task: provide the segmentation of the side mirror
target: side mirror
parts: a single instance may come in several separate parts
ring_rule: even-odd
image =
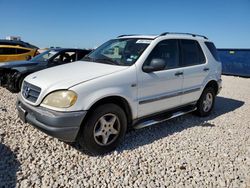
[[[165,61],[162,59],[154,58],[156,59],[152,59],[150,63],[150,65],[143,66],[143,71],[147,73],[150,73],[156,71],[164,70],[166,65]]]

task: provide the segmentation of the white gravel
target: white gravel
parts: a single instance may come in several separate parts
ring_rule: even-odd
[[[234,77],[223,76],[223,89],[217,98],[214,112],[210,117],[202,118],[189,114],[152,127],[130,131],[127,135],[122,145],[114,152],[104,156],[90,157],[73,147],[46,135],[28,124],[24,124],[18,119],[15,107],[16,96],[0,87],[0,187],[100,187],[163,187],[250,187],[250,79]]]

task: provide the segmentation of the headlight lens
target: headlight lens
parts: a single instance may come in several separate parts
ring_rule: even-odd
[[[77,99],[77,94],[75,92],[67,90],[62,90],[60,91],[56,91],[51,93],[47,96],[45,98],[42,103],[42,104],[53,107],[60,108],[68,108],[74,105]]]

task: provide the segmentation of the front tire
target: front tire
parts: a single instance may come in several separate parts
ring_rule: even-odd
[[[210,87],[206,87],[208,88],[205,88],[200,98],[197,103],[197,107],[196,114],[199,116],[203,117],[208,116],[211,112],[213,108],[215,100],[215,92],[214,88]]]
[[[22,84],[24,80],[25,76],[21,76],[18,81],[17,86],[17,92],[20,92],[22,87]]]
[[[22,76],[17,75],[20,73],[16,72],[13,74],[9,74],[8,82],[7,84],[7,88],[10,92],[15,93],[17,93],[21,91],[21,89],[22,83],[25,77],[25,76],[20,75]],[[16,77],[14,79],[10,78],[12,77]]]
[[[124,111],[117,105],[109,103],[111,104],[105,104],[97,107],[87,119],[82,127],[79,132],[78,136],[77,141],[82,148],[87,154],[94,155],[100,155],[105,154],[114,150],[123,139],[125,135],[127,127],[127,119]]]

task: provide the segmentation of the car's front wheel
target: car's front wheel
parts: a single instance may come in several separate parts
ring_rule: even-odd
[[[87,119],[85,123],[82,127],[79,133],[77,140],[80,145],[86,153],[93,155],[99,155],[107,153],[115,149],[117,146],[123,139],[125,135],[127,126],[127,119],[125,114],[123,110],[118,106],[114,104],[105,104],[96,108],[92,113]]]

